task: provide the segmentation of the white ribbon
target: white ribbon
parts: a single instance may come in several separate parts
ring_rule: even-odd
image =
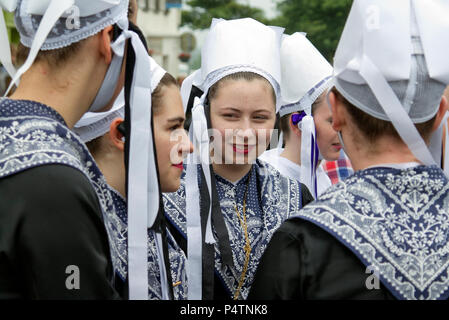
[[[12,78],[16,75],[16,70],[12,62],[11,53],[8,36],[6,23],[4,19],[4,16],[2,8],[10,12],[15,11],[16,1],[12,1],[0,0],[0,63],[4,66],[6,70]]]
[[[151,141],[151,109],[147,106],[151,100],[150,81],[150,77],[143,78],[142,71],[151,69],[147,59],[140,58],[146,51],[138,40],[138,36],[130,32],[126,32],[121,35],[119,39],[123,41],[130,37],[136,54],[136,63],[134,71],[133,85],[131,90],[130,101],[131,108],[130,112],[132,128],[131,133],[129,159],[128,196],[128,261],[129,295],[130,300],[148,300],[148,273],[147,269],[148,253],[148,241],[147,237],[148,215],[145,211],[149,209],[149,199],[148,195],[149,185],[149,174],[150,153],[153,154],[153,150],[149,148]],[[159,199],[152,199],[158,203]],[[142,107],[145,100],[145,108]]]
[[[312,160],[312,148],[316,149],[312,142],[312,136],[316,143],[315,127],[314,120],[310,114],[306,114],[300,123],[302,132],[301,137],[301,181],[309,190],[316,200],[317,196],[316,189],[316,169],[315,156]]]
[[[192,109],[192,123],[189,132],[189,136],[195,147],[193,152],[188,158],[188,163],[186,171],[186,216],[188,247],[187,273],[188,277],[188,300],[200,300],[202,297],[202,236],[200,210],[199,196],[200,192],[198,184],[198,176],[197,163],[201,163],[209,193],[210,201],[205,238],[205,242],[209,244],[215,243],[211,223],[212,195],[210,171],[209,137],[207,127],[207,122],[204,110],[204,105],[205,95],[203,95],[200,100],[197,96],[194,101],[194,106]]]
[[[366,82],[378,100],[383,109],[402,139],[407,145],[416,158],[426,165],[434,165],[436,164],[429,150],[424,141],[397,97],[388,83],[382,75],[378,68],[374,65],[368,56],[363,55],[361,66],[359,73],[360,75]]]
[[[211,201],[210,201],[208,217],[206,231],[205,239],[206,243],[211,244],[215,243],[215,240],[213,236],[211,224],[212,196],[210,169],[209,165],[210,163],[209,140],[207,125],[207,122],[204,110],[204,106],[205,94],[200,98],[202,99],[196,98],[192,112],[192,116],[193,132],[196,145],[200,148],[196,149],[200,152],[200,158],[202,169],[204,173],[207,186],[209,194]]]
[[[131,123],[132,123],[129,165],[128,194],[128,261],[129,295],[130,300],[148,300],[148,228],[152,227],[156,219],[159,208],[159,194],[156,167],[157,163],[154,155],[151,122],[151,77],[147,76],[151,66],[148,54],[138,35],[134,32],[124,31],[121,36],[123,40],[130,37],[136,54],[136,61],[130,98]],[[161,238],[157,242],[161,281],[162,295],[167,299],[169,287],[163,254],[161,248]]]
[[[199,193],[197,165],[196,164],[199,159],[197,154],[193,153],[188,155],[188,160],[186,170],[186,186],[185,190],[186,194],[186,216],[187,238],[187,247],[188,259],[186,264],[187,268],[188,292],[188,300],[202,300],[202,235],[200,213],[200,205],[198,197]],[[193,142],[193,130],[191,129],[189,133],[189,137]]]
[[[448,178],[449,176],[449,145],[448,147],[449,141],[449,128],[446,120],[444,124],[445,138],[445,145],[444,162],[444,166],[443,168],[445,173]]]
[[[163,259],[164,255],[163,245],[163,241],[167,241],[162,238],[162,237],[161,233],[156,233],[158,232],[153,231],[155,235],[155,241],[159,259],[158,258],[158,263],[161,279],[161,288],[162,300],[168,300],[170,299],[169,295],[168,290],[164,290],[164,288],[168,289],[170,284],[168,282],[168,278],[166,273],[165,260]]]

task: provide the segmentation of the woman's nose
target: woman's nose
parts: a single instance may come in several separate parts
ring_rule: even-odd
[[[244,142],[248,142],[249,140],[253,140],[255,136],[255,131],[252,127],[251,123],[249,119],[245,119],[247,120],[242,120],[241,124],[239,129],[236,130],[235,135],[238,139],[242,139],[246,141]]]
[[[194,149],[193,145],[188,136],[185,130],[183,130],[181,138],[181,144],[180,142],[181,147],[180,150],[179,150],[182,155],[186,155],[192,153]]]

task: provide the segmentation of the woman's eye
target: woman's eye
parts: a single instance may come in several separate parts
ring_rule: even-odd
[[[268,117],[263,115],[257,115],[259,116],[254,116],[254,119],[258,121],[261,121],[268,120]]]
[[[234,114],[224,114],[223,116],[226,118],[235,118],[238,116]]]
[[[179,124],[175,125],[169,128],[170,131],[173,131],[181,128],[181,126],[182,125]]]

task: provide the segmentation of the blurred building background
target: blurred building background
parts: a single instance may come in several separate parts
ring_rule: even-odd
[[[343,26],[353,0],[136,0],[138,7],[137,24],[142,30],[148,41],[150,53],[156,61],[181,82],[184,77],[201,66],[201,46],[211,22],[212,18],[235,19],[245,17],[251,17],[269,25],[277,25],[285,28],[285,32],[289,34],[299,31],[306,32],[308,37],[319,50],[331,63]],[[4,12],[9,37],[14,49],[19,40],[19,36],[15,28],[12,14]],[[0,94],[8,83],[8,77],[4,68],[0,64]]]
[[[180,56],[182,52],[181,47],[181,32],[179,28],[181,23],[181,12],[182,4],[181,0],[138,0],[138,5],[139,9],[138,14],[137,23],[147,39],[151,55],[162,67],[175,77],[184,76],[187,71],[180,60]]]

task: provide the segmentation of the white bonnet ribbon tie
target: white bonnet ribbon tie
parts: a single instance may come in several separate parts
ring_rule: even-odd
[[[124,30],[115,42],[111,44],[111,49],[113,53],[112,59],[105,76],[101,86],[94,100],[89,109],[89,111],[94,112],[99,110],[103,108],[107,105],[114,93],[117,83],[119,79],[122,68],[124,54],[126,41],[127,39],[132,37],[130,32],[126,30],[127,26]]]
[[[434,165],[436,164],[427,146],[422,138],[405,110],[392,89],[379,70],[373,63],[368,56],[363,55],[361,66],[359,73],[365,80],[394,126],[402,139],[407,145],[412,153],[422,162],[426,165]]]
[[[444,124],[445,138],[445,143],[444,162],[444,171],[447,177],[449,178],[449,127],[446,120]]]
[[[124,31],[122,37],[131,39],[136,56],[136,64],[134,69],[133,84],[130,97],[131,111],[131,121],[132,125],[130,151],[128,197],[128,223],[129,277],[130,299],[148,300],[148,270],[147,266],[148,256],[148,229],[154,225],[159,209],[159,195],[158,184],[154,183],[157,178],[156,167],[157,163],[153,151],[153,140],[151,136],[151,78],[147,75],[151,67],[147,52],[138,35],[134,32]],[[164,260],[162,255],[161,244],[162,239],[156,242],[158,250],[158,255],[163,297],[168,298],[168,284]]]
[[[186,179],[186,185],[185,189],[186,195],[186,216],[187,238],[187,262],[188,300],[202,300],[202,236],[200,212],[200,205],[198,199],[199,190],[198,183],[198,175],[197,164],[199,160],[198,154],[192,153],[187,156]],[[189,134],[189,138],[193,141],[193,129],[191,126]]]
[[[200,192],[198,184],[198,173],[197,164],[201,163],[200,158],[201,137],[201,127],[203,126],[202,117],[203,113],[198,106],[202,103],[199,98],[195,98],[192,110],[192,119],[191,126],[189,130],[189,137],[194,145],[194,152],[188,155],[186,173],[186,185],[185,189],[186,195],[186,214],[187,236],[187,249],[188,253],[187,268],[188,290],[188,300],[198,300],[202,299],[202,236],[200,210],[200,205],[198,200],[198,196]]]
[[[194,124],[193,129],[194,137],[196,141],[196,144],[199,148],[201,165],[203,170],[207,185],[209,194],[212,197],[210,169],[209,165],[210,163],[209,136],[208,135],[207,122],[205,114],[204,107],[205,94],[200,98],[202,99],[195,98],[195,102],[192,111],[192,123]],[[205,239],[206,243],[211,244],[215,243],[215,240],[213,236],[211,222],[211,218],[212,200],[210,203],[208,217],[207,222]]]
[[[307,114],[303,118],[301,122],[301,132],[302,130],[301,139],[301,180],[306,187],[308,188],[312,195],[316,198],[315,185],[314,181],[315,179],[314,174],[315,170],[314,165],[314,153],[316,140],[315,133],[315,128],[314,121],[312,115]],[[315,143],[312,143],[313,140]]]

